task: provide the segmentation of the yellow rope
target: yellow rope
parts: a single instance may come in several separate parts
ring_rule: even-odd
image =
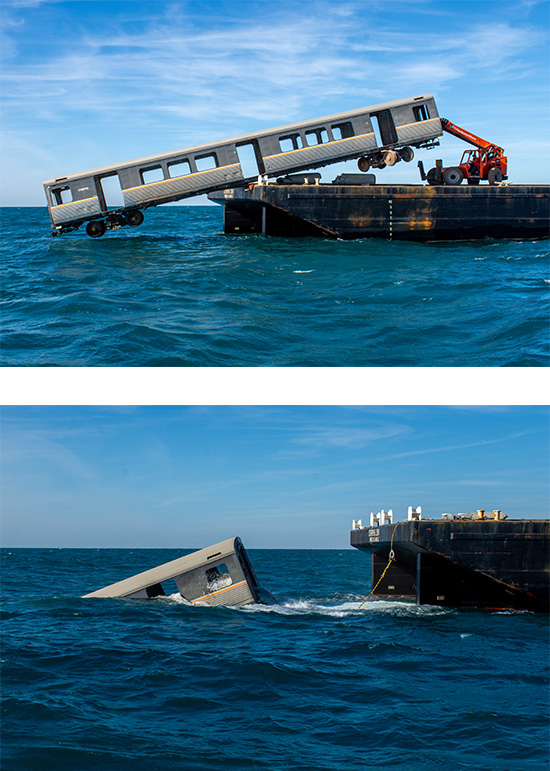
[[[398,526],[402,521],[396,523],[393,529],[391,539],[390,545],[389,560],[385,568],[378,581],[370,593],[365,599],[359,606],[358,609],[362,607],[373,594],[384,577],[392,562],[395,561],[395,555],[393,549],[393,545],[395,533]]]
[[[393,550],[389,552],[391,556],[380,578],[370,593],[365,599],[359,606],[358,609],[360,609],[373,594],[384,577],[390,565],[394,560],[394,555]]]

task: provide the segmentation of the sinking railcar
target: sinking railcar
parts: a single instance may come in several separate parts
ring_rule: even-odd
[[[218,141],[81,172],[59,176],[43,183],[54,234],[74,230],[87,221],[88,236],[97,237],[112,229],[126,225],[137,226],[143,221],[142,209],[218,190],[243,186],[261,177],[273,177],[357,158],[361,171],[413,160],[413,147],[435,147],[442,134],[442,126],[432,94],[384,103]]]
[[[173,579],[181,596],[190,603],[211,605],[240,606],[252,603],[270,604],[276,601],[267,590],[260,587],[247,553],[240,538],[234,537],[107,586],[103,588],[84,595],[84,598],[121,598],[144,599],[167,595],[163,583]]]

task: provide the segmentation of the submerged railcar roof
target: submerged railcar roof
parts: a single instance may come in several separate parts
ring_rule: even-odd
[[[210,149],[215,146],[245,142],[264,136],[297,130],[316,124],[343,121],[359,114],[369,112],[369,113],[411,104],[412,102],[433,99],[433,95],[427,94],[418,96],[371,105],[352,110],[303,121],[270,128],[219,140],[214,139],[206,143],[201,144],[147,156],[116,164],[111,164],[46,180],[43,185],[52,185],[75,179],[107,173],[144,164],[162,160],[169,156],[188,153],[195,153]]]

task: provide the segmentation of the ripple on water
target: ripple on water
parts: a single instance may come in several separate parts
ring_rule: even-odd
[[[548,242],[491,241],[427,244],[367,240],[351,241],[223,236],[219,207],[161,207],[149,211],[145,222],[136,232],[125,229],[93,241],[80,231],[50,240],[46,209],[6,209],[3,213],[3,342],[1,356],[3,365],[110,366],[544,366],[548,364]]]

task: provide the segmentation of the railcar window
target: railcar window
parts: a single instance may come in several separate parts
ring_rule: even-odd
[[[170,178],[175,178],[187,175],[191,173],[191,169],[190,164],[188,160],[177,160],[179,161],[172,162],[168,164],[168,170]]]
[[[414,106],[413,111],[415,118],[416,122],[424,121],[429,119],[429,115],[427,107],[424,103],[423,105]]]
[[[343,122],[345,123],[335,124],[331,126],[332,133],[335,140],[345,139],[354,136],[353,126],[352,126],[351,122]]]
[[[199,156],[195,158],[196,167],[198,171],[203,171],[213,169],[218,166],[217,159],[215,154],[208,154],[210,155]]]
[[[310,147],[316,145],[319,143],[317,133],[314,131],[306,131],[305,134],[306,145]]]
[[[306,142],[309,147],[320,144],[328,142],[329,140],[328,131],[324,128],[312,130],[305,132],[305,136]]]
[[[288,152],[297,149],[301,149],[303,146],[303,142],[300,134],[296,133],[291,135],[287,135],[279,137],[279,144],[282,152]]]
[[[217,591],[231,585],[233,582],[226,565],[222,564],[206,571],[207,585],[207,591],[210,593]]]
[[[164,174],[161,166],[157,166],[153,167],[146,168],[141,170],[141,176],[143,184],[149,184],[155,182],[160,181],[164,179]]]
[[[57,188],[52,189],[52,193],[55,201],[55,205],[60,205],[72,202],[72,197],[69,186]]]

